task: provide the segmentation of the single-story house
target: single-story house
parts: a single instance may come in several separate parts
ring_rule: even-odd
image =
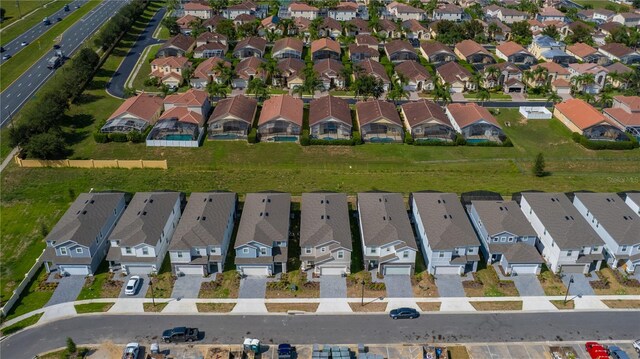
[[[301,130],[303,122],[303,101],[288,95],[282,95],[278,96],[274,96],[265,101],[262,107],[258,123],[258,131],[261,141],[274,142],[297,142],[301,134]]]
[[[397,63],[409,60],[418,61],[419,59],[418,55],[412,45],[408,41],[398,40],[400,39],[387,42],[384,46],[384,50],[387,57],[392,63]]]
[[[149,125],[153,125],[162,112],[163,106],[163,100],[161,97],[144,93],[126,99],[108,119],[99,131],[106,133],[111,133],[116,132],[127,133],[131,131],[135,131],[144,132]]]
[[[155,56],[156,58],[165,57],[184,57],[187,53],[192,51],[196,45],[196,41],[193,37],[183,34],[178,34],[165,42],[158,51]]]
[[[403,77],[407,82],[403,89],[409,91],[431,91],[434,87],[431,76],[427,69],[418,62],[411,60],[407,60],[395,66],[394,70],[399,77]]]
[[[313,68],[315,72],[323,83],[325,89],[336,88],[345,88],[345,80],[343,76],[343,66],[342,62],[332,59],[323,59],[325,60],[320,60],[314,64]]]
[[[472,80],[472,75],[466,68],[455,62],[448,62],[436,68],[436,75],[441,78],[444,83],[450,84],[450,91],[453,93],[460,93],[466,90],[475,90],[475,85]]]
[[[420,50],[423,56],[431,62],[437,64],[451,62],[456,62],[456,56],[454,52],[448,47],[440,42],[434,41],[430,41],[428,42],[422,42],[420,45]]]
[[[356,103],[356,117],[362,138],[366,142],[402,142],[403,138],[403,124],[393,103],[379,100],[371,100],[369,101],[363,101]]]
[[[243,58],[238,64],[235,69],[236,75],[232,82],[232,88],[238,88],[243,89],[247,88],[250,81],[255,78],[259,78],[266,81],[266,75],[265,71],[261,68],[261,64],[265,62],[263,58],[253,57]]]
[[[233,51],[233,56],[240,59],[244,59],[248,57],[257,57],[261,58],[264,56],[267,40],[259,37],[248,37],[238,42],[235,47]]]
[[[560,120],[571,132],[576,132],[592,140],[598,140],[613,141],[626,140],[627,136],[606,117],[591,105],[580,99],[570,99],[556,105],[554,111],[554,116]]]
[[[456,103],[448,105],[445,111],[455,130],[460,133],[469,142],[500,142],[504,141],[505,136],[500,125],[495,118],[486,108],[474,103]]]
[[[310,134],[311,138],[327,140],[346,139],[351,139],[352,127],[351,111],[348,102],[340,98],[329,95],[311,101],[309,107],[309,120]]]
[[[208,139],[215,140],[242,139],[246,139],[254,120],[257,110],[257,100],[242,95],[237,95],[230,98],[226,98],[219,101],[216,106],[208,121]]]
[[[401,113],[404,120],[404,126],[410,131],[412,138],[416,141],[453,141],[456,136],[456,132],[447,116],[440,106],[430,100],[424,100],[407,102],[401,106]]]
[[[276,59],[293,58],[301,59],[303,51],[304,46],[302,41],[296,38],[288,37],[275,41],[272,49],[271,56]]]
[[[313,41],[311,44],[310,50],[312,55],[312,60],[315,62],[325,59],[329,59],[340,60],[341,52],[340,44],[337,42],[328,38],[323,38]]]
[[[454,52],[461,60],[464,60],[473,65],[481,65],[492,64],[496,62],[491,53],[475,41],[471,40],[463,40],[455,45]]]

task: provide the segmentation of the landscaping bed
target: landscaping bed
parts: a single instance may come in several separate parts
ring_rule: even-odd
[[[602,302],[610,308],[615,309],[640,309],[640,300],[602,300]]]
[[[372,282],[370,272],[362,271],[357,273],[348,275],[346,280],[347,286],[347,297],[353,298],[362,296],[362,281],[364,281],[364,297],[369,298],[377,298],[386,296],[386,286],[384,282]]]
[[[168,303],[155,303],[155,305],[152,303],[143,303],[144,312],[162,312],[162,310],[166,307]]]
[[[567,290],[559,275],[557,275],[552,272],[543,264],[541,272],[538,276],[538,279],[544,291],[545,295],[550,296],[555,296],[564,295]]]
[[[487,266],[489,267],[479,269],[473,274],[473,280],[462,281],[465,292],[468,297],[483,297],[520,296],[513,281],[504,280],[500,280],[493,266]]]
[[[177,278],[172,272],[170,260],[169,255],[166,255],[163,261],[162,265],[158,274],[152,275],[149,276],[150,284],[146,294],[146,298],[170,298],[172,293],[175,282]]]
[[[76,300],[94,299],[101,298],[117,298],[120,294],[124,283],[122,280],[114,279],[114,273],[108,271],[108,263],[105,261],[94,275],[86,278],[85,283],[81,291]]]
[[[476,310],[481,311],[517,311],[522,310],[523,302],[521,301],[471,301],[470,303]]]
[[[383,302],[368,302],[370,303],[364,302],[364,306],[360,303],[349,303],[349,304],[351,308],[354,312],[385,312],[387,307],[387,303]]]
[[[609,268],[603,268],[602,270],[597,272],[599,279],[600,280],[591,282],[590,283],[594,290],[595,294],[600,295],[640,295],[640,283],[637,279],[629,277],[622,273],[618,270]]]
[[[416,303],[422,311],[432,312],[433,311],[440,311],[441,303],[442,302],[418,302]]]
[[[320,303],[265,303],[266,307],[269,312],[280,312],[297,311],[312,312],[316,312],[316,311]]]
[[[575,308],[575,304],[573,300],[569,300],[565,302],[564,300],[551,300],[550,302],[559,309],[562,310],[574,309]]]
[[[76,312],[79,314],[99,312],[106,312],[116,303],[110,302],[112,303],[95,303],[79,304],[75,305]]]
[[[432,275],[425,271],[417,274],[411,277],[413,292],[415,297],[438,297],[439,295],[438,289],[435,282],[435,278]]]
[[[449,359],[469,359],[470,357],[467,350],[465,346],[449,346],[447,348],[449,355]]]
[[[231,312],[235,305],[234,303],[196,303],[197,308],[199,313],[200,312],[207,312],[226,313]]]
[[[320,282],[307,281],[307,274],[299,269],[291,272],[281,274],[280,280],[267,282],[266,289],[266,298],[315,298],[319,297],[320,287]]]
[[[221,273],[218,274],[215,281],[202,282],[198,297],[199,298],[237,298],[238,296],[240,281],[240,276],[236,270],[232,270]]]

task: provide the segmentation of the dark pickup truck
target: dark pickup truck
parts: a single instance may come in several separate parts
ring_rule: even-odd
[[[199,332],[198,328],[176,327],[176,328],[165,330],[162,335],[163,341],[167,343],[174,342],[190,342],[198,340]]]

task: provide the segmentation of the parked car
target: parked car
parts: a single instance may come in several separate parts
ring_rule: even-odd
[[[278,345],[278,359],[293,359],[295,354],[295,347],[294,347],[287,343],[283,343]]]
[[[609,352],[607,348],[596,342],[588,342],[586,343],[585,344],[585,348],[589,355],[591,359],[609,359]]]
[[[6,54],[2,56],[2,60],[7,60],[11,58],[11,55],[10,54]]]
[[[65,4],[64,9],[64,11],[70,11],[69,5],[67,4]]]
[[[609,354],[613,359],[630,359],[630,358],[627,353],[617,346],[608,346]]]
[[[28,45],[28,42],[24,41],[22,42],[21,43],[22,48],[23,47]]]
[[[5,51],[4,47],[0,46],[0,53],[4,52]]]
[[[398,319],[411,319],[416,318],[420,315],[418,311],[412,308],[398,308],[390,311],[390,317],[395,320]]]
[[[636,351],[636,352],[640,354],[640,339],[633,341],[633,347]]]
[[[127,283],[127,284],[125,288],[125,295],[135,295],[139,285],[141,282],[141,278],[138,276],[132,276]]]
[[[137,359],[140,351],[140,345],[137,343],[128,343],[125,348],[123,354],[122,359]]]
[[[190,342],[198,340],[199,332],[200,331],[196,328],[180,327],[176,327],[176,328],[165,330],[162,335],[162,339],[167,343],[174,342]]]

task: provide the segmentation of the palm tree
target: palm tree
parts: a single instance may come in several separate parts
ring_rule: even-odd
[[[215,66],[214,70],[217,75],[216,76],[221,79],[221,82],[225,85],[230,85],[233,77],[233,71],[230,67],[225,65],[224,61],[218,61]]]
[[[601,92],[600,95],[599,99],[600,105],[602,108],[610,107],[613,103],[613,99],[612,88],[605,86]]]
[[[210,96],[216,98],[214,97],[221,98],[226,98],[227,95],[226,88],[227,87],[214,81],[210,81],[207,86],[207,90]]]
[[[481,101],[483,107],[486,100],[487,101],[489,100],[491,96],[489,91],[483,88],[482,88],[478,91],[477,98],[480,102]]]
[[[294,23],[292,19],[280,19],[278,25],[281,29],[282,27],[283,36],[287,36],[289,35],[289,31],[294,25]]]
[[[492,22],[488,25],[487,30],[488,34],[491,40],[495,40],[494,39],[495,34],[500,33],[502,32],[501,28],[494,22]]]
[[[560,96],[554,91],[550,91],[548,92],[547,103],[548,105],[553,104],[555,105],[563,100],[561,96]]]
[[[398,105],[397,101],[403,99],[403,98],[408,99],[409,99],[410,94],[409,93],[404,87],[406,83],[407,82],[403,83],[403,81],[399,79],[399,80],[393,83],[393,87],[387,94],[387,99],[392,100],[396,106]]]
[[[498,80],[501,73],[500,69],[495,66],[491,66],[487,68],[486,67],[485,73],[488,79],[489,79],[493,80],[493,84],[492,89],[498,86]]]
[[[273,78],[276,72],[280,72],[279,71],[276,60],[272,58],[270,58],[263,62],[259,65],[259,69],[264,71],[266,74],[266,84],[272,84],[273,82]]]
[[[247,87],[246,94],[253,94],[259,102],[261,102],[270,97],[265,83],[262,79],[258,78],[253,78],[249,83]]]
[[[474,84],[476,91],[478,91],[483,88],[482,83],[484,79],[484,78],[481,73],[477,72],[474,72],[472,76],[472,83]]]
[[[595,102],[595,96],[589,93],[585,93],[583,96],[583,98],[587,103],[591,104]]]

